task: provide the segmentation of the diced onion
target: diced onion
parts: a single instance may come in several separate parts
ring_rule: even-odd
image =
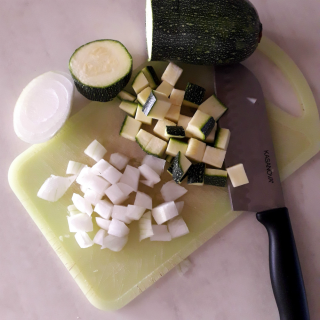
[[[174,202],[172,200],[171,202],[167,202],[160,205],[155,208],[152,209],[152,215],[157,223],[158,225],[162,224],[167,221],[173,218],[178,215],[178,211]]]
[[[110,224],[109,226],[108,233],[115,236],[119,237],[123,237],[129,234],[130,229],[127,227],[125,223],[116,219],[112,219]]]
[[[108,201],[106,200],[102,200],[98,201],[94,209],[94,211],[100,215],[102,217],[106,219],[110,219],[112,212],[113,205]]]
[[[92,218],[86,214],[85,213],[81,213],[69,217],[68,215],[67,218],[70,232],[77,232],[81,231],[88,232],[93,231],[93,227]]]
[[[146,208],[134,205],[128,205],[126,213],[126,215],[129,219],[134,220],[139,220],[142,216],[146,209]]]
[[[102,229],[99,229],[94,238],[93,237],[93,242],[97,244],[102,246],[103,245],[103,241],[106,235],[106,230]]]
[[[137,191],[138,189],[139,180],[140,176],[140,170],[129,165],[127,165],[125,170],[120,180],[120,182],[128,185],[132,187],[134,191]]]
[[[80,184],[80,189],[85,195],[85,193],[89,188],[85,186],[81,185]]]
[[[112,214],[112,218],[115,219],[119,220],[127,224],[131,223],[132,221],[133,220],[126,216],[127,211],[127,207],[118,205],[116,205],[113,207]]]
[[[66,174],[71,174],[78,175],[81,171],[86,165],[78,162],[72,161],[70,160],[67,167]]]
[[[160,182],[160,176],[152,169],[148,166],[148,165],[144,164],[143,165],[139,167],[139,170],[142,175],[148,180],[153,182],[154,184],[158,184],[156,183]]]
[[[77,242],[81,248],[87,248],[93,245],[94,243],[91,239],[86,232],[78,232],[75,234],[75,238]]]
[[[128,197],[119,187],[116,183],[115,185],[113,185],[106,190],[105,193],[110,200],[113,204],[118,205],[124,202]]]
[[[154,183],[152,181],[146,180],[141,180],[139,181],[149,187],[153,188],[154,187]]]
[[[107,152],[107,151],[97,140],[93,140],[89,145],[84,151],[84,153],[93,159],[98,162],[98,161],[102,159]]]
[[[172,238],[175,238],[180,237],[189,233],[189,230],[185,222],[181,216],[177,216],[168,222],[168,228]]]
[[[101,200],[104,195],[105,194],[100,194],[88,188],[85,192],[84,196],[84,200],[85,199],[91,203],[92,205],[96,205],[97,204],[99,200]]]
[[[110,168],[110,165],[106,160],[102,159],[97,162],[97,163],[93,165],[91,169],[92,173],[96,174],[97,175],[101,175],[103,171],[104,172],[109,166]]]
[[[136,195],[135,201],[134,204],[136,206],[144,207],[144,208],[152,210],[152,198],[148,195],[142,192],[140,192],[138,191]]]
[[[115,236],[108,234],[104,239],[103,244],[104,245],[100,248],[103,249],[107,248],[113,251],[117,252],[121,251],[126,244],[128,240],[128,236],[120,237]]]
[[[40,188],[37,194],[38,197],[45,200],[52,202],[54,202],[60,199],[65,193],[74,181],[75,181],[76,175],[69,177],[63,177],[51,175],[43,184]]]
[[[126,196],[127,196],[133,192],[135,190],[132,187],[126,184],[120,182],[116,184]]]
[[[184,206],[184,201],[179,201],[181,202],[175,202],[175,204],[177,208],[179,214],[181,214],[182,211]]]
[[[119,170],[123,170],[125,168],[129,161],[129,158],[126,156],[120,153],[112,153],[110,157],[110,163],[114,166]]]
[[[163,198],[166,202],[174,201],[184,195],[188,190],[181,186],[177,184],[172,180],[163,185],[160,191]]]
[[[108,231],[111,221],[112,220],[108,220],[98,217],[96,217],[96,222],[99,227],[107,231]]]
[[[153,170],[160,176],[162,173],[163,172],[166,161],[163,159],[158,158],[150,155],[146,155],[143,160],[142,163],[147,165]]]
[[[104,192],[110,185],[110,183],[101,177],[94,174],[89,167],[87,167],[82,169],[78,176],[76,180],[80,185],[83,185],[93,190],[98,193],[104,193]]]
[[[122,175],[122,173],[112,166],[109,166],[101,175],[102,177],[112,184],[118,183]]]
[[[140,240],[141,241],[152,236],[153,236],[152,222],[151,211],[148,211],[143,215],[139,221]]]
[[[152,225],[152,227],[154,235],[150,237],[150,240],[153,241],[171,241],[172,238],[171,237],[170,233],[169,233],[166,225]]]
[[[78,210],[91,216],[91,215],[93,211],[92,207],[89,201],[88,201],[82,197],[78,194],[74,193],[72,197],[73,204],[75,205]]]

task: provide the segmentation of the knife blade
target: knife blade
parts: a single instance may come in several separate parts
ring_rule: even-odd
[[[225,160],[225,164],[227,168],[242,162],[250,183],[234,188],[229,180],[228,182],[229,195],[233,210],[257,212],[257,219],[266,227],[269,238],[269,264],[271,281],[281,320],[309,320],[309,314],[304,284],[288,211],[285,205],[268,119],[262,89],[256,77],[242,64],[220,67],[215,68],[215,82],[216,94],[219,100],[229,108],[219,121],[219,126],[230,130],[231,136]]]

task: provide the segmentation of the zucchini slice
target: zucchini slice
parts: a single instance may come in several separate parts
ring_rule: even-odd
[[[206,145],[205,143],[198,140],[194,138],[190,138],[188,142],[188,146],[186,152],[186,156],[190,159],[197,162],[201,162],[205,153]]]
[[[141,91],[137,96],[137,99],[142,106],[145,104],[149,96],[152,91],[153,90],[149,87],[147,87]]]
[[[135,141],[136,136],[141,127],[142,123],[138,121],[127,115],[124,120],[121,127],[119,135],[121,136],[132,141]]]
[[[155,91],[162,93],[168,97],[169,97],[173,89],[173,86],[167,82],[165,81],[163,81]]]
[[[187,183],[191,185],[193,185],[202,186],[204,183],[205,165],[204,163],[199,163],[195,164],[192,164],[189,169],[188,172],[188,179]]]
[[[233,187],[237,187],[249,183],[249,181],[244,168],[243,164],[238,164],[231,167],[227,168],[227,172],[232,183]]]
[[[183,71],[180,67],[175,64],[171,62],[170,62],[166,69],[165,70],[161,78],[161,80],[168,82],[168,83],[174,87],[175,86]]]
[[[165,136],[171,138],[184,138],[185,136],[185,131],[183,127],[182,126],[178,126],[174,125],[175,126],[166,126]]]
[[[207,114],[212,116],[216,121],[227,111],[227,107],[224,106],[218,99],[215,95],[212,95],[199,106],[198,110],[199,110]]]
[[[191,164],[191,162],[186,158],[184,154],[183,154],[179,151],[177,155],[175,157],[173,161],[173,168],[172,175],[173,179],[175,182],[180,184],[182,181],[186,176],[189,168],[190,168]]]
[[[170,120],[165,119],[163,120],[158,120],[156,125],[155,126],[153,130],[154,133],[163,139],[167,141],[169,140],[169,137],[165,135],[166,131],[166,126],[176,126],[176,124],[175,123],[170,121]]]
[[[190,121],[188,125],[186,130],[190,135],[195,137],[201,140],[205,140],[209,135],[213,129],[215,125],[215,121],[212,116],[206,114],[199,110],[198,109]]]
[[[181,139],[170,138],[167,148],[166,153],[168,155],[175,156],[180,152],[185,155],[188,147],[188,145],[186,142],[179,140]]]
[[[183,102],[185,94],[185,92],[186,91],[173,88],[173,89],[170,95],[170,100],[172,104],[181,106]]]
[[[207,168],[205,169],[204,180],[204,184],[209,185],[211,185],[219,187],[226,187],[227,183],[227,178],[228,174],[226,170],[212,169]]]
[[[149,84],[148,80],[143,72],[144,71],[140,71],[135,77],[132,82],[132,87],[136,93],[137,94],[138,94],[144,89],[149,86]]]
[[[152,89],[156,89],[160,84],[159,78],[158,77],[153,67],[151,66],[146,66],[146,67],[142,69],[142,71],[144,74],[149,84],[149,85]]]
[[[182,126],[185,130],[186,134],[187,135],[185,136],[190,138],[194,136],[186,130],[190,121],[191,121],[191,117],[190,117],[180,114],[179,119],[177,124],[178,126]]]
[[[208,146],[206,146],[206,149],[203,158],[202,162],[206,163],[215,167],[220,168],[222,167],[225,157],[226,152],[227,151]]]
[[[121,101],[125,100],[126,101],[133,101],[131,102],[135,101],[136,97],[128,92],[124,90],[122,90],[122,92],[121,90],[117,96]]]
[[[170,108],[171,104],[169,99],[163,94],[156,91],[152,91],[144,105],[142,110],[144,114],[152,118],[157,119],[163,120],[165,116]]]
[[[143,113],[141,104],[138,104],[137,110],[136,112],[135,119],[145,124],[150,125],[152,124],[152,118],[147,116]]]
[[[195,108],[198,108],[201,103],[202,103],[205,92],[205,89],[195,84],[189,83],[188,83],[186,88],[185,91],[183,103],[183,105]]]
[[[172,104],[170,108],[165,117],[165,118],[170,120],[174,122],[178,122],[180,114],[181,109],[181,105],[176,105]]]
[[[230,140],[230,129],[220,128],[217,130],[216,137],[214,144],[214,147],[219,149],[226,150],[227,150],[228,145]]]
[[[107,39],[109,40],[99,40],[87,43],[75,50],[69,61],[69,69],[74,81],[76,87],[80,93],[90,100],[104,102],[110,101],[117,96],[122,89],[128,84],[132,71],[132,57],[125,47],[119,41]]]
[[[134,117],[136,113],[138,105],[138,103],[133,102],[124,100],[120,102],[119,108],[121,109],[130,115]]]

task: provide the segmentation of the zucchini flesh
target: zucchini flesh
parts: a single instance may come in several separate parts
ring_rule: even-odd
[[[135,101],[136,97],[128,92],[124,90],[122,90],[122,92],[121,90],[117,96],[121,101],[125,100],[126,101],[133,101],[131,102]]]
[[[182,126],[185,130],[186,134],[187,135],[185,136],[190,138],[194,136],[186,130],[190,121],[191,121],[191,117],[190,117],[180,114],[179,119],[177,124],[178,126]]]
[[[237,165],[227,168],[227,172],[233,186],[233,187],[237,187],[249,183],[249,181],[244,168],[243,164],[237,164]]]
[[[156,157],[161,157],[167,147],[167,142],[166,142],[161,139],[157,137],[153,136],[151,140],[146,147],[144,151],[149,154]]]
[[[183,127],[182,126],[178,126],[174,125],[175,126],[166,126],[166,131],[165,133],[166,137],[172,138],[170,137],[177,138],[184,138],[185,136],[185,131]]]
[[[225,157],[226,151],[224,150],[218,149],[210,146],[206,146],[206,148],[202,161],[203,162],[207,164],[211,165],[218,168],[221,168],[223,164]]]
[[[126,86],[131,76],[132,68],[132,57],[125,47],[120,42],[113,40],[98,40],[86,44],[78,48],[72,55],[69,61],[69,69],[74,81],[76,87],[80,93],[90,100],[103,102],[110,101],[117,96],[122,89]]]
[[[212,169],[207,168],[205,169],[204,180],[204,184],[209,185],[211,185],[219,187],[225,187],[227,184],[227,178],[228,174],[226,170]]]
[[[185,92],[186,91],[173,88],[173,89],[170,96],[170,100],[172,104],[181,106],[183,102],[185,94]]]
[[[159,86],[155,91],[162,93],[167,96],[168,98],[171,93],[173,89],[173,86],[167,82],[166,81],[162,81],[162,82]]]
[[[153,90],[149,87],[147,87],[141,91],[137,96],[137,99],[142,106],[145,104],[149,96],[152,91]]]
[[[189,169],[188,172],[188,179],[187,183],[193,185],[202,186],[204,183],[205,165],[204,163],[198,163],[196,164],[192,164]]]
[[[172,156],[168,155],[167,155],[165,159],[168,163],[171,163],[173,158]]]
[[[119,108],[121,109],[127,113],[134,117],[136,113],[138,105],[137,103],[132,102],[124,100],[120,102]],[[136,120],[138,120],[137,118]]]
[[[145,75],[141,70],[136,76],[133,81],[132,83],[132,87],[136,93],[137,94],[141,92],[144,89],[149,86],[149,83]]]
[[[172,174],[173,180],[177,183],[181,183],[182,181],[186,176],[189,168],[190,168],[191,164],[191,162],[179,151],[175,158],[174,157],[173,164]]]
[[[145,115],[142,110],[142,107],[139,103],[137,109],[135,117],[135,119],[145,124],[150,125],[152,124],[152,118]]]
[[[189,83],[188,83],[186,88],[184,96],[183,105],[195,108],[198,108],[201,103],[202,103],[205,92],[205,89],[195,84]]]
[[[154,69],[152,66],[146,66],[146,67],[142,69],[142,71],[144,74],[149,84],[149,85],[152,89],[156,89],[159,86],[160,82]]]
[[[158,121],[153,130],[154,133],[158,136],[167,141],[170,139],[168,138],[170,137],[166,136],[166,126],[173,126],[177,125],[175,123],[170,121],[166,119],[162,120],[158,120]]]
[[[149,96],[146,102],[143,106],[142,110],[144,114],[152,118],[157,119],[163,120],[169,109],[171,105],[171,104],[168,98],[163,94],[156,91],[152,91]]]
[[[188,145],[186,142],[179,140],[181,139],[170,138],[167,148],[166,153],[168,155],[175,156],[180,152],[185,155],[188,147]]]
[[[190,159],[197,162],[201,162],[205,153],[206,145],[205,143],[198,140],[194,138],[190,138],[188,142],[188,146],[186,152],[186,156]]]
[[[214,147],[219,149],[226,150],[227,150],[228,145],[230,140],[230,130],[228,129],[223,128],[219,128],[216,135],[216,139],[214,143]]]
[[[214,127],[208,136],[206,137],[205,142],[208,143],[212,143],[214,142],[217,129],[217,122],[216,122]]]
[[[215,95],[212,95],[199,106],[198,110],[199,110],[207,114],[212,116],[216,121],[227,111],[227,107],[226,107],[219,101]]]
[[[183,71],[180,67],[175,64],[171,62],[170,62],[166,69],[165,70],[161,78],[161,80],[168,82],[168,83],[174,87],[175,86]]]
[[[205,140],[213,129],[215,125],[215,120],[211,116],[206,114],[199,110],[198,109],[190,121],[187,127],[186,131],[191,135],[201,140]]]
[[[135,141],[135,138],[141,126],[141,122],[138,121],[127,115],[124,120],[121,127],[119,135],[121,136],[132,141]]]
[[[181,109],[181,105],[175,105],[173,103],[165,116],[165,118],[174,122],[178,122],[180,114]]]
[[[153,136],[153,135],[146,131],[142,129],[140,129],[135,138],[136,141],[143,150],[145,150],[146,147],[151,140]]]

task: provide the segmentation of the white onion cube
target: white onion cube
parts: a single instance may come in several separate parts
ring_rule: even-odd
[[[181,202],[175,202],[175,204],[177,208],[179,214],[181,214],[182,211],[184,206],[184,201],[179,201]]]
[[[84,151],[84,153],[96,161],[98,161],[102,159],[107,152],[107,150],[96,140],[95,140],[90,143],[90,144]]]
[[[168,222],[168,228],[172,238],[175,238],[180,237],[189,233],[189,230],[185,222],[181,216],[177,216]]]
[[[120,180],[120,182],[126,184],[130,186],[136,191],[138,190],[139,179],[140,177],[140,173],[139,169],[133,167],[129,165],[127,165],[125,170]]]
[[[152,219],[150,210],[143,215],[139,221],[140,240],[141,241],[152,236],[153,236]]]
[[[99,217],[96,217],[96,222],[99,227],[105,230],[108,230],[111,222],[111,220],[107,220]]]
[[[112,218],[115,219],[119,220],[127,224],[131,223],[132,221],[133,220],[126,216],[127,211],[127,207],[118,205],[115,205],[113,208],[112,214]]]
[[[74,193],[72,197],[73,204],[75,205],[78,210],[91,216],[93,209],[90,202],[85,199],[78,194]]]
[[[153,188],[154,187],[154,183],[152,181],[146,180],[141,180],[140,182],[149,187]]]
[[[146,155],[143,160],[142,163],[147,165],[153,170],[160,176],[163,172],[166,161],[163,159],[158,158],[151,155]]]
[[[68,162],[67,171],[66,169],[66,174],[72,174],[76,175],[80,173],[80,171],[87,165],[78,162],[72,161],[71,160]]]
[[[87,167],[82,169],[76,180],[79,184],[84,186],[95,191],[96,192],[101,194],[102,193],[110,186],[110,183],[101,177],[94,174],[89,167]]]
[[[78,232],[75,234],[75,238],[77,242],[81,248],[86,248],[91,247],[94,243],[91,239],[86,232]]]
[[[93,165],[91,169],[92,173],[94,173],[96,175],[101,175],[107,168],[111,166],[106,160],[102,159],[97,162],[97,163]]]
[[[114,185],[113,185],[106,190],[105,193],[110,200],[113,204],[118,205],[128,199],[128,196],[121,190],[117,184],[116,184]]]
[[[135,190],[132,187],[126,184],[120,182],[116,184],[125,195],[127,196],[133,192]]]
[[[185,188],[177,184],[172,180],[163,185],[160,191],[163,198],[166,202],[174,201],[184,195],[188,190]]]
[[[103,245],[103,241],[106,235],[106,230],[102,229],[99,229],[94,238],[93,237],[93,242],[97,244],[102,246]]]
[[[148,180],[154,182],[152,183],[157,184],[159,181],[160,183],[160,176],[152,169],[148,166],[149,165],[144,164],[139,167],[139,169],[140,173]]]
[[[110,163],[119,170],[123,170],[125,168],[129,161],[129,158],[126,156],[120,153],[112,153],[110,157]]]
[[[80,232],[78,231],[88,232],[93,231],[93,227],[92,218],[86,214],[85,213],[81,213],[69,217],[68,215],[67,218],[69,226],[69,231],[72,232]]]
[[[150,240],[153,241],[171,241],[172,238],[171,237],[170,233],[169,233],[166,225],[152,225],[152,227],[154,235],[150,237]]]
[[[115,236],[119,237],[123,237],[129,234],[130,229],[127,227],[125,223],[116,219],[112,219],[110,224],[109,226],[108,233]]]
[[[84,199],[85,199],[91,203],[92,205],[96,205],[97,204],[99,200],[101,200],[104,195],[96,192],[95,191],[88,188],[85,192],[84,195]]]
[[[122,175],[122,173],[112,166],[109,166],[101,175],[102,177],[112,184],[118,183]]]
[[[135,201],[134,204],[136,206],[144,207],[144,208],[152,210],[152,198],[148,195],[142,192],[140,192],[138,191],[136,195]]]
[[[108,201],[106,200],[102,200],[98,201],[94,209],[94,211],[100,215],[102,217],[106,219],[110,219],[112,212],[113,205]]]
[[[146,209],[146,208],[135,205],[128,205],[126,213],[126,216],[131,220],[139,220],[142,216]]]
[[[172,200],[171,202],[167,202],[160,205],[155,208],[152,209],[152,215],[157,223],[158,225],[162,224],[167,221],[173,218],[178,215],[178,211],[174,202]]]
[[[107,248],[115,252],[117,252],[121,251],[126,244],[128,240],[128,236],[120,237],[115,236],[108,234],[104,239],[103,244],[104,245],[100,248],[103,249]]]

